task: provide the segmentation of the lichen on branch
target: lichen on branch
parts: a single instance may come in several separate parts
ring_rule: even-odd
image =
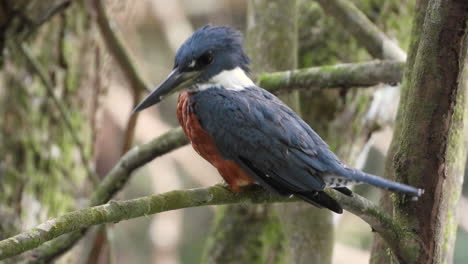
[[[112,201],[106,204],[74,211],[47,221],[34,228],[0,242],[0,259],[11,257],[36,247],[61,235],[92,226],[107,223],[115,223],[120,221],[177,209],[210,205],[239,204],[283,202],[294,202],[299,200],[292,198],[286,198],[273,195],[257,185],[245,188],[241,193],[233,193],[224,185],[219,184],[210,187],[185,190],[177,190],[161,194],[143,197],[131,200],[119,201]],[[388,244],[397,247],[407,247],[402,241],[407,242],[412,239],[411,232],[402,232],[406,229],[394,221],[376,205],[364,198],[356,194],[352,197],[346,196],[334,190],[330,189],[326,192],[331,195],[347,210],[355,214],[368,223],[387,240]]]
[[[380,83],[396,83],[401,81],[404,66],[404,62],[388,61],[370,61],[372,62],[340,64],[329,66],[324,66],[272,73],[267,73],[259,75],[257,83],[261,87],[274,93],[291,90],[304,89],[319,89],[334,88],[365,87],[374,86]]]

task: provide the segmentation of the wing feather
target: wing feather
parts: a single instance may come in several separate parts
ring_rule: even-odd
[[[254,178],[268,188],[283,194],[291,194],[309,191],[321,191],[326,187],[321,175],[330,168],[329,159],[320,159],[318,153],[324,152],[327,154],[328,147],[309,126],[277,98],[260,88],[252,87],[247,91],[234,91],[223,89],[209,89],[198,93],[192,96],[194,110],[204,128],[212,137],[224,158],[234,161],[251,173]]]

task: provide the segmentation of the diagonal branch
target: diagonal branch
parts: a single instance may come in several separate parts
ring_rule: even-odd
[[[170,131],[159,137],[149,143],[135,147],[125,154],[108,174],[92,195],[90,201],[91,206],[102,204],[110,200],[125,184],[128,180],[130,175],[133,171],[151,161],[155,158],[166,154],[188,143],[187,139],[183,133],[180,127]]]
[[[93,0],[96,11],[96,19],[101,33],[106,46],[115,59],[126,78],[128,79],[133,89],[150,92],[151,90],[146,84],[143,78],[140,74],[127,49],[125,46],[124,42],[113,29],[112,21],[108,17],[105,11],[105,7],[103,5],[103,0]]]
[[[132,172],[142,166],[154,159],[187,144],[188,142],[180,127],[170,131],[146,144],[140,146],[136,146],[126,153],[106,176],[93,193],[89,203],[91,207],[105,203],[111,199],[118,191],[122,189],[129,179]],[[86,230],[84,229],[63,236],[39,248],[32,254],[34,257],[29,263],[47,263],[57,256],[71,248],[76,242],[84,236]]]
[[[361,11],[349,0],[316,0],[326,12],[335,18],[343,27],[351,32],[359,43],[364,46],[371,55],[376,58],[402,61],[406,61],[406,53],[393,41],[389,38],[374,24],[367,18],[365,14]]]
[[[256,203],[289,202],[297,201],[298,199],[275,196],[257,186],[247,187],[242,193],[233,193],[227,189],[225,185],[216,185],[211,187],[186,190],[180,190],[124,201],[112,201],[107,204],[78,210],[47,221],[34,228],[0,242],[0,259],[11,257],[36,247],[63,234],[76,231],[95,225],[118,222],[124,220],[177,209],[210,205],[219,205],[239,203]],[[379,207],[370,201],[356,194],[352,197],[346,196],[329,188],[327,192],[340,202],[345,209],[357,215],[370,225],[395,248],[405,247],[409,240],[414,243],[412,234],[382,211]]]

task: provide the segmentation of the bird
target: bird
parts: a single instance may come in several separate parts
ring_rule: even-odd
[[[176,112],[178,120],[195,151],[215,167],[233,192],[239,192],[245,185],[258,184],[274,194],[288,197],[295,196],[320,208],[326,208],[338,214],[343,212],[342,206],[325,192],[325,188],[333,188],[349,196],[354,194],[347,187],[354,184],[364,183],[417,198],[422,195],[423,190],[366,173],[347,166],[332,152],[326,142],[304,121],[290,108],[274,95],[256,85],[250,77],[250,60],[243,49],[243,36],[239,31],[229,26],[205,25],[194,32],[180,47],[176,53],[173,69],[166,79],[139,104],[135,107],[134,112],[138,112],[158,103],[173,93],[179,92]]]

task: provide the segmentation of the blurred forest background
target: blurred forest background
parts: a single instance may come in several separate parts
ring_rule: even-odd
[[[2,1],[2,9],[11,11],[28,5],[23,20],[9,24],[13,28],[0,43],[6,48],[1,62],[0,119],[0,238],[5,238],[67,211],[85,206],[94,184],[108,172],[131,145],[145,143],[178,126],[175,114],[176,96],[140,114],[134,130],[130,111],[145,92],[136,92],[109,51],[95,21],[97,16],[94,1],[55,1],[57,5],[65,5],[54,14],[47,14],[47,18],[36,16],[47,1]],[[229,25],[246,32],[248,8],[255,8],[246,0],[142,0],[138,1],[108,0],[103,3],[112,27],[121,38],[144,81],[153,88],[171,71],[174,54],[180,45],[195,29],[208,23],[216,25]],[[200,207],[161,213],[92,229],[77,247],[63,256],[60,263],[183,263],[190,264],[201,263],[210,232],[215,223],[216,207]],[[297,18],[298,40],[297,68],[368,61],[378,57],[368,51],[353,34],[336,19],[328,14],[314,1],[298,0]],[[112,199],[129,199],[172,190],[208,186],[222,182],[218,172],[195,153],[190,146],[185,146],[167,155],[162,156],[136,172],[123,189]],[[390,116],[369,132],[370,138],[356,148],[366,147],[364,152],[349,148],[337,152],[347,161],[374,174],[383,175],[385,156],[392,137],[393,121],[398,103],[398,83],[380,85],[347,95],[359,107],[359,98],[370,98],[374,92],[380,91],[379,96],[392,99],[386,108]],[[409,48],[415,0],[352,0],[354,4],[381,30],[404,50]],[[332,215],[334,244],[332,263],[368,263],[374,234],[368,224],[346,211],[342,216]],[[333,129],[355,129],[351,124],[338,124],[349,119],[335,118],[336,113],[344,110],[342,91],[337,90],[320,94],[319,101],[315,92],[303,92],[299,109],[316,111],[305,118],[326,139],[334,137]],[[465,182],[458,215],[459,224],[455,249],[454,263],[464,264],[468,258],[468,187]],[[380,190],[359,186],[355,191],[378,203]],[[350,143],[345,140],[331,142],[332,149]],[[314,120],[324,117],[335,122],[329,126]],[[8,12],[0,15],[0,25],[7,24]],[[55,87],[51,95],[46,83]],[[262,72],[254,65],[254,75]],[[31,66],[36,58],[40,67]],[[41,77],[41,70],[47,74],[45,79]],[[333,109],[327,108],[327,104],[336,105]],[[372,107],[365,101],[365,109]],[[355,136],[347,140],[361,140]],[[83,166],[84,162],[94,166]]]

